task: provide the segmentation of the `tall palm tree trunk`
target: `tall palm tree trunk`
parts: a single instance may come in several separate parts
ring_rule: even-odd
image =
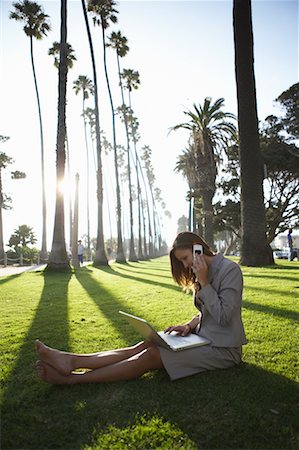
[[[133,125],[131,121],[131,131],[133,139],[134,148],[135,156],[135,166],[137,182],[137,193],[138,215],[138,259],[143,261],[144,257],[142,250],[142,237],[141,224],[142,204],[140,180],[138,166],[138,161],[137,163],[138,157],[136,141]],[[132,111],[131,99],[130,88],[128,91],[129,105],[130,111]],[[146,247],[145,249],[145,254],[146,252]]]
[[[93,72],[94,92],[95,109],[96,133],[97,162],[98,165],[97,170],[97,203],[98,207],[97,214],[98,221],[97,236],[97,245],[94,263],[94,265],[107,265],[108,263],[107,257],[105,251],[104,241],[103,224],[103,183],[102,166],[101,149],[100,128],[100,124],[98,102],[98,94],[97,77],[95,60],[93,46],[87,13],[85,2],[85,0],[81,0],[84,17],[88,38],[91,56]]]
[[[142,202],[141,205],[142,220],[143,226],[143,257],[144,259],[148,259],[148,253],[146,237],[146,223],[144,209],[142,205],[144,204]]]
[[[3,229],[3,221],[2,216],[3,202],[2,183],[2,178],[1,167],[0,169],[0,264],[3,264],[5,255],[4,248]]]
[[[86,184],[87,182],[86,189],[86,197],[87,219],[87,258],[89,262],[91,259],[90,236],[90,191],[89,187],[90,185],[90,181],[89,154],[89,150],[87,134],[87,129],[85,117],[85,95],[84,90],[82,90],[83,96],[83,104],[82,106],[83,110],[82,112],[84,124],[84,134],[85,138],[86,154]]]
[[[141,225],[142,203],[142,199],[141,188],[140,184],[138,167],[137,162],[137,156],[138,158],[136,144],[134,141],[135,156],[136,160],[135,170],[136,168],[137,184],[137,195],[138,215],[138,259],[143,261],[144,257],[142,249],[142,238]]]
[[[188,231],[192,232],[193,231],[192,214],[193,211],[192,202],[193,204],[192,200],[193,198],[190,191],[189,197],[188,220]]]
[[[266,238],[266,222],[263,191],[263,175],[259,141],[254,70],[252,21],[251,16],[251,0],[234,0],[233,12],[235,55],[235,65],[238,105],[238,115],[240,146],[239,144],[241,175],[241,226],[242,230],[241,243],[241,264],[252,266],[268,265],[274,263],[272,252]]]
[[[66,156],[65,149],[66,127],[66,100],[67,78],[67,5],[67,0],[61,0],[61,32],[60,51],[59,76],[58,118],[57,141],[56,156],[57,154],[56,172],[56,203],[54,229],[52,247],[47,267],[48,270],[70,270],[69,260],[67,255],[65,241],[64,216],[64,194],[61,190],[61,185],[64,179],[65,171],[65,164]]]
[[[153,256],[156,256],[157,251],[158,247],[157,243],[158,241],[158,236],[156,218],[156,210],[155,201],[151,184],[149,182],[149,188],[151,196],[152,202],[152,216],[154,232],[153,249]]]
[[[146,245],[144,246],[145,248],[145,256],[150,258],[154,256],[154,249],[153,240],[152,229],[150,212],[149,203],[146,180],[145,179],[139,157],[137,156],[138,164],[142,178],[143,182],[147,208],[148,229],[149,236],[148,243],[148,254],[146,250]]]
[[[72,204],[71,192],[69,192],[69,247],[71,250],[73,239],[72,240],[73,225]],[[70,155],[69,144],[68,140],[67,131],[66,132],[66,156],[67,164],[68,176],[69,180],[71,180],[70,161]]]
[[[130,144],[127,117],[125,109],[125,105],[123,88],[120,67],[119,56],[117,50],[116,52],[117,56],[117,60],[119,80],[121,91],[122,102],[123,108],[123,116],[125,127],[126,136],[127,142],[127,154],[128,174],[129,196],[130,223],[130,236],[129,257],[129,261],[137,262],[137,257],[135,252],[134,237],[133,226],[134,228],[133,213],[133,207],[132,190],[131,173],[130,150]]]
[[[117,249],[116,262],[125,262],[126,260],[124,253],[123,247],[122,230],[122,220],[121,201],[120,192],[119,177],[117,155],[116,133],[115,118],[115,114],[112,96],[109,79],[107,68],[106,55],[105,34],[105,30],[103,26],[102,27],[103,55],[104,55],[104,68],[107,86],[110,101],[112,116],[113,143],[114,153],[115,179],[116,177],[116,190],[117,212]]]
[[[30,49],[32,68],[37,101],[40,129],[41,158],[41,163],[42,185],[42,244],[40,254],[40,258],[43,262],[48,258],[47,251],[47,242],[46,223],[47,217],[45,181],[45,173],[44,152],[44,148],[43,129],[41,108],[38,88],[35,67],[33,53],[33,38],[34,37],[30,36]]]
[[[75,177],[75,192],[74,209],[74,213],[72,235],[72,265],[76,268],[80,266],[78,258],[78,233],[79,211],[79,174],[77,173]]]
[[[203,232],[203,237],[206,242],[213,248],[214,244],[213,233],[213,218],[214,214],[213,209],[212,202],[214,195],[214,191],[210,191],[206,189],[202,192],[202,199],[204,223]]]

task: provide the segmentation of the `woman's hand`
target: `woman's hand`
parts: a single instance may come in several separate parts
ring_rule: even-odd
[[[195,275],[198,282],[200,283],[201,287],[203,287],[207,284],[209,283],[208,278],[208,266],[206,261],[204,255],[200,255],[196,254],[193,263],[192,269]]]
[[[191,326],[188,324],[184,324],[186,325],[171,326],[165,329],[164,332],[164,333],[169,334],[173,331],[174,331],[179,335],[183,336],[187,336],[191,331]]]

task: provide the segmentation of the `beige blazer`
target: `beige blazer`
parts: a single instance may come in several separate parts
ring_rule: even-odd
[[[196,332],[210,340],[213,346],[222,347],[238,347],[247,343],[241,316],[243,281],[242,273],[238,264],[227,259],[222,254],[218,254],[213,257],[209,270],[209,283],[200,290],[196,298],[194,297],[195,306],[200,310],[202,314],[201,321]]]

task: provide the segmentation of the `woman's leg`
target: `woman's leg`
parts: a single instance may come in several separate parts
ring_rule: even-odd
[[[149,371],[164,368],[160,355],[159,349],[155,346],[151,345],[130,357],[103,367],[81,373],[72,373],[66,377],[62,375],[50,365],[43,361],[38,361],[37,366],[38,376],[46,382],[52,384],[67,384],[90,383],[96,383],[111,382],[134,379]]]
[[[150,342],[142,342],[134,346],[110,351],[101,352],[90,354],[77,354],[60,351],[44,345],[41,341],[36,340],[35,345],[36,351],[40,360],[51,366],[62,375],[65,376],[69,375],[73,370],[82,368],[91,369],[93,370],[107,366],[129,358],[141,352],[147,348],[154,345]]]

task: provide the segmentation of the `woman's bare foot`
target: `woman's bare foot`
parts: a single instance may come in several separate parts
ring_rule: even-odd
[[[73,378],[72,380],[72,375],[68,376],[64,376],[62,375],[56,370],[48,364],[46,362],[38,360],[36,363],[36,367],[37,373],[40,379],[47,383],[52,384],[72,384]]]
[[[72,355],[65,352],[60,351],[47,346],[37,339],[36,338],[35,344],[35,348],[38,355],[40,361],[44,362],[48,365],[55,369],[59,374],[65,377],[71,374],[72,370],[74,370],[72,363],[73,359]]]

